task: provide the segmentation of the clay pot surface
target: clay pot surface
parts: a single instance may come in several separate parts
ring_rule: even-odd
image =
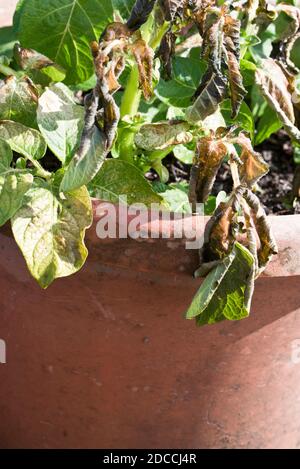
[[[128,239],[98,240],[96,233],[97,215],[87,237],[90,254],[83,270],[70,278],[58,280],[46,291],[41,290],[28,273],[20,252],[7,230],[2,230],[0,236],[0,338],[6,341],[8,363],[0,365],[0,448],[295,448],[300,447],[300,429],[299,425],[300,349],[299,236],[300,216],[271,218],[271,222],[280,247],[280,255],[257,282],[251,317],[239,322],[227,322],[201,328],[183,318],[183,314],[202,281],[191,276],[197,264],[197,252],[185,250],[184,240],[173,239],[137,240]],[[156,229],[161,232],[171,224],[156,222]],[[95,214],[99,208],[99,203],[94,202]]]

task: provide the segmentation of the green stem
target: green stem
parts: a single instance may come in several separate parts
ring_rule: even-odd
[[[46,171],[38,161],[33,159],[31,159],[29,160],[34,167],[37,171],[36,175],[45,179],[49,179],[52,175],[50,172]]]
[[[135,63],[132,67],[122,99],[120,110],[121,120],[125,116],[134,117],[138,112],[142,95],[139,84],[139,73],[137,65]],[[119,131],[117,147],[119,148],[119,158],[129,161],[132,161],[134,156],[134,140],[135,130],[125,129],[120,129]],[[142,37],[150,46],[154,50],[158,47],[164,35],[169,27],[169,22],[164,22],[163,24],[151,39],[151,33],[153,29],[154,18],[151,14],[146,24],[141,29]]]
[[[18,72],[17,72],[9,67],[5,65],[1,64],[0,65],[0,74],[7,76],[19,76]]]
[[[139,88],[139,76],[138,69],[137,65],[134,65],[131,70],[126,87],[122,100],[120,111],[122,119],[126,115],[133,117],[138,111],[141,98],[141,91]]]

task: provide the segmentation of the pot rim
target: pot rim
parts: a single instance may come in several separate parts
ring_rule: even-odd
[[[274,256],[265,271],[263,275],[270,277],[300,276],[300,236],[296,235],[300,232],[300,215],[272,215],[268,217],[278,244],[279,251],[278,255]],[[155,233],[154,239],[143,239],[138,241],[140,245],[142,240],[144,245],[151,244],[152,248],[159,243],[161,247],[158,249],[167,249],[171,247],[171,255],[174,256],[174,243],[178,243],[178,239],[175,234],[179,225],[183,227],[181,241],[181,245],[190,239],[185,235],[194,229],[200,230],[203,234],[206,223],[212,217],[199,215],[186,215],[183,219],[173,212],[159,212],[153,217],[147,209],[147,220],[143,225],[143,232],[151,230],[151,233]],[[116,221],[118,226],[122,225],[128,233],[130,223],[135,215],[129,214],[127,218],[120,220],[119,210],[120,206],[111,202],[93,198],[92,202],[94,217],[93,225],[87,232],[87,238],[93,243],[102,241],[97,236],[97,224],[104,214],[105,207],[113,206],[116,214]],[[186,256],[191,259],[191,264],[195,265],[195,249],[186,249]],[[118,233],[113,242],[121,241]],[[133,242],[137,240],[129,240]]]

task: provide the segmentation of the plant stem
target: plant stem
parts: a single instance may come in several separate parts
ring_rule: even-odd
[[[31,159],[29,160],[34,167],[37,171],[36,175],[45,179],[49,179],[52,175],[50,172],[46,171],[38,161],[33,159]]]
[[[133,117],[138,111],[141,98],[141,91],[139,88],[139,76],[138,69],[137,65],[134,65],[131,70],[126,87],[122,100],[121,107],[120,106],[121,118],[122,118],[126,115]]]
[[[142,91],[140,90],[138,66],[135,63],[132,67],[127,83],[123,96],[120,108],[120,113],[121,119],[127,116],[133,118],[138,112],[142,95]],[[132,161],[134,156],[134,140],[135,130],[125,129],[119,130],[117,147],[119,148],[119,158],[129,161]],[[151,33],[153,29],[153,15],[150,15],[146,23],[142,26],[141,31],[143,39],[148,43],[150,47],[154,50],[158,47],[164,35],[167,31],[169,27],[169,22],[164,22],[162,26],[157,30],[155,35],[151,39]]]

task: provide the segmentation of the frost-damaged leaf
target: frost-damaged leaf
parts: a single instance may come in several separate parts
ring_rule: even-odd
[[[16,212],[22,204],[23,198],[25,194],[31,186],[33,181],[33,177],[28,170],[11,169],[10,166],[13,157],[11,149],[9,145],[4,140],[0,139],[0,226],[4,225]]]
[[[192,203],[198,202],[203,203],[206,201],[211,191],[218,171],[227,152],[227,145],[220,139],[216,139],[214,135],[208,137],[204,137],[200,139],[197,145],[197,149],[191,175],[190,195],[190,199]]]
[[[38,92],[35,86],[28,77],[18,78],[14,76],[10,76],[0,83],[0,119],[5,120],[12,120],[21,123],[30,127],[36,127],[36,112],[38,100]]]
[[[230,254],[207,275],[186,314],[187,319],[191,319],[196,318],[197,325],[201,326],[207,324],[211,324],[216,323],[225,319],[232,320],[239,320],[247,317],[250,314],[245,305],[245,292],[248,280],[254,260],[253,257],[247,249],[240,244],[236,242]]]
[[[98,40],[105,27],[113,18],[113,9],[111,0],[52,0],[48,2],[37,0],[26,0],[21,5],[14,23],[18,31],[20,41],[23,47],[33,48],[46,56],[64,68],[67,72],[66,81],[69,84],[81,83],[90,78],[93,72],[93,64],[90,52],[90,42]]]
[[[138,67],[139,75],[139,82],[145,98],[146,100],[150,99],[153,93],[152,85],[153,67],[153,63],[154,53],[152,49],[148,46],[144,40],[140,39],[133,44],[132,48],[132,52],[135,58]]]
[[[229,82],[231,93],[232,114],[232,118],[234,118],[238,115],[240,108],[242,102],[247,93],[243,85],[243,78],[240,69],[240,36],[241,28],[240,21],[234,19],[228,15],[226,16],[224,32],[225,34],[225,44],[227,55]]]
[[[37,120],[39,128],[49,147],[59,160],[64,164],[73,153],[78,145],[83,127],[84,115],[84,109],[75,103],[71,91],[64,85],[60,83],[51,86],[44,92],[40,98],[37,113]]]
[[[89,183],[95,176],[100,169],[105,159],[107,153],[106,150],[106,140],[102,132],[95,126],[94,126],[90,140],[87,143],[85,150],[80,153],[80,149],[76,152],[69,165],[65,173],[61,183],[61,191],[68,192]]]
[[[218,206],[214,214],[206,225],[204,236],[204,244],[202,250],[202,259],[204,262],[208,262],[221,259],[228,255],[231,251],[233,247],[235,239],[233,229],[234,222],[236,222],[236,215],[231,203],[221,202]]]
[[[107,200],[115,203],[119,202],[119,198],[124,195],[127,196],[127,204],[142,203],[149,205],[152,203],[160,203],[162,199],[152,188],[148,181],[144,177],[137,167],[127,162],[117,159],[111,159],[105,161],[101,169],[97,175],[89,185],[90,192],[93,196],[103,200]]]
[[[263,176],[268,173],[269,169],[269,165],[265,162],[261,154],[255,151],[252,146],[251,140],[241,133],[237,139],[236,138],[236,143],[242,147],[242,152],[240,158],[243,163],[239,170],[241,177],[241,181],[251,187]]]
[[[160,150],[165,149],[174,145],[190,143],[192,139],[192,135],[189,131],[189,125],[183,121],[167,121],[156,123],[143,125],[135,136],[135,142],[136,146],[148,151]]]
[[[226,98],[227,92],[227,82],[226,78],[222,76],[208,70],[205,75],[203,79],[203,86],[198,97],[195,102],[191,107],[187,109],[186,114],[188,120],[195,123],[203,120],[210,115],[214,113],[218,110],[220,103]]]
[[[40,159],[45,155],[47,147],[46,143],[43,137],[40,132],[34,129],[29,128],[19,123],[11,121],[0,121],[0,137],[7,142],[10,146],[12,150],[24,156],[29,160],[36,160]]]
[[[262,63],[262,68],[257,68],[256,73],[256,82],[271,108],[276,112],[285,129],[291,137],[300,142],[300,130],[294,125],[295,121],[295,117],[292,99],[289,89],[289,82],[281,67],[272,59],[265,59]]]
[[[167,32],[162,39],[157,55],[160,59],[162,67],[161,75],[166,81],[171,80],[172,76],[173,67],[172,66],[172,60],[175,54],[176,35],[171,31],[167,31]]]
[[[47,75],[50,81],[60,81],[64,80],[66,74],[62,67],[56,64],[46,56],[32,49],[22,48],[19,43],[16,43],[14,47],[14,57],[17,63],[21,69],[27,72],[34,71],[39,71],[45,75],[45,81]]]
[[[135,31],[141,27],[147,20],[152,11],[155,4],[156,0],[136,0],[135,5],[134,5],[130,16],[127,22],[127,26],[128,26],[130,30]]]
[[[261,273],[269,262],[271,260],[272,256],[278,254],[278,249],[276,241],[272,232],[271,227],[265,212],[257,196],[248,189],[244,188],[243,191],[243,197],[254,212],[254,221],[256,230],[259,237],[261,246],[258,251],[258,264]]]
[[[92,224],[92,208],[90,198],[85,186],[68,194],[64,198],[60,198],[51,184],[38,180],[33,187],[29,190],[24,198],[23,206],[18,210],[12,220],[12,228],[15,239],[22,252],[32,276],[36,279],[42,288],[47,288],[56,278],[68,276],[76,272],[83,266],[88,253],[84,243],[85,230]]]
[[[300,11],[299,6],[288,5],[283,3],[281,3],[275,7],[279,13],[282,12],[289,17],[290,20],[287,24],[286,28],[282,32],[281,30],[280,39],[281,41],[279,49],[280,51],[279,55],[279,59],[287,70],[294,74],[298,74],[300,71],[295,65],[291,58],[291,53],[294,46],[296,42],[300,36]]]

